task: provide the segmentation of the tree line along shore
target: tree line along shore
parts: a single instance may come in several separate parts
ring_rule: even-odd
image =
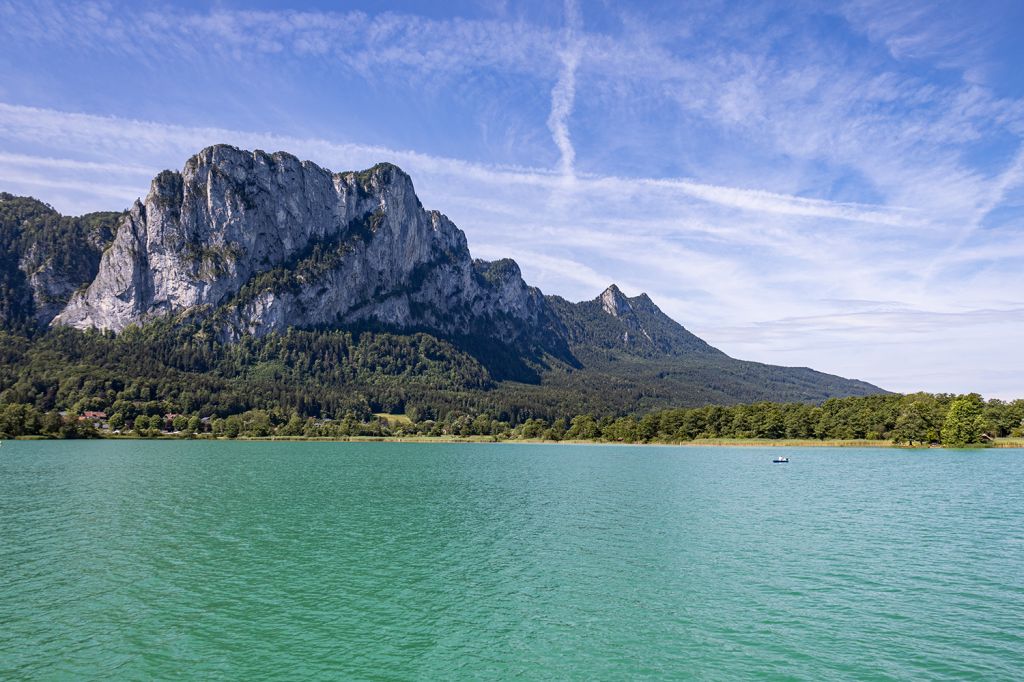
[[[820,404],[763,402],[723,406],[719,405],[659,410],[643,415],[575,415],[548,419],[533,417],[514,423],[483,414],[468,414],[453,410],[440,417],[429,414],[359,414],[348,412],[338,419],[319,418],[269,409],[227,414],[174,413],[161,401],[134,402],[118,401],[107,409],[89,409],[86,401],[67,411],[42,411],[30,404],[16,403],[0,404],[0,438],[235,438],[448,440],[643,443],[760,444],[831,445],[848,444],[964,447],[1013,444],[1024,435],[1024,401],[983,400],[978,394],[961,395],[917,393],[829,399]]]

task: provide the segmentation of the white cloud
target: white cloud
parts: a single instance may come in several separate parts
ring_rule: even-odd
[[[52,170],[81,171],[90,172],[99,171],[123,174],[129,173],[151,177],[153,168],[129,163],[99,163],[91,161],[79,161],[68,159],[41,157],[27,154],[12,154],[0,152],[0,164],[33,168],[40,168]]]
[[[551,109],[547,123],[560,154],[559,170],[564,177],[570,178],[574,177],[575,154],[569,128],[569,118],[572,113],[574,103],[576,86],[576,72],[582,53],[583,47],[579,35],[581,20],[578,6],[574,0],[565,0],[566,29],[565,34],[565,44],[559,52],[562,65],[557,81],[551,93]]]
[[[1024,142],[1018,148],[1017,152],[1005,170],[996,176],[989,184],[978,203],[973,217],[964,227],[956,238],[931,265],[930,272],[933,277],[943,265],[956,258],[970,238],[981,226],[983,222],[995,208],[1001,205],[1006,197],[1008,192],[1024,183]]]

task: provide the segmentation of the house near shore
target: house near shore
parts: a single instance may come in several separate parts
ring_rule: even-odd
[[[107,415],[105,411],[84,411],[82,415],[77,418],[81,421],[91,422],[95,428],[101,428],[105,429],[109,427],[107,423]]]

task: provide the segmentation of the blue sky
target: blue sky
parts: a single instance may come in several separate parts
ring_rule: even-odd
[[[67,213],[121,209],[148,190],[149,178],[214,142],[290,152],[339,172],[391,160],[409,171],[426,206],[444,211],[466,232],[475,256],[515,257],[530,284],[574,300],[593,298],[611,281],[632,296],[646,290],[670,316],[737,358],[814,368],[867,380],[893,390],[979,391],[990,397],[1024,397],[1024,43],[1024,4],[1015,0],[936,3],[864,0],[844,2],[496,2],[312,3],[0,2],[0,190],[36,196]]]

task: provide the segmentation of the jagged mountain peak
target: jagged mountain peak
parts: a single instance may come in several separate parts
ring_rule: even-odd
[[[646,292],[633,297],[626,296],[618,286],[613,283],[606,288],[596,300],[600,301],[602,309],[611,316],[620,317],[634,313],[645,312],[660,315],[665,315]]]
[[[629,299],[630,303],[634,310],[641,311],[647,311],[659,314],[664,314],[658,306],[654,302],[647,293],[642,293],[637,296]]]
[[[599,297],[603,310],[614,317],[618,317],[633,311],[628,298],[622,292],[617,285],[613,283],[605,289]]]
[[[367,169],[334,172],[309,160],[304,160],[286,151],[267,152],[261,149],[245,150],[229,144],[220,143],[206,147],[195,154],[186,161],[183,172],[187,175],[204,168],[215,167],[230,169],[236,180],[244,180],[244,175],[260,168],[266,168],[281,172],[295,171],[299,169],[311,172],[323,173],[347,182],[357,184],[365,191],[396,186],[409,191],[413,190],[411,176],[398,166],[390,162],[379,162]],[[176,171],[165,171],[172,174]]]
[[[383,185],[398,184],[407,184],[411,189],[412,185],[411,176],[398,166],[389,162],[380,162],[369,168],[362,171],[349,171],[336,174],[345,177],[351,177],[367,189]]]
[[[327,170],[310,161],[303,161],[291,153],[284,151],[267,152],[261,149],[245,150],[233,145],[225,143],[218,143],[205,147],[187,159],[185,163],[186,171],[198,166],[211,165],[216,165],[224,163],[237,164],[242,163],[248,160],[255,163],[271,163],[306,164]]]
[[[577,303],[571,303],[557,296],[548,297],[567,327],[572,347],[577,348],[614,350],[641,357],[702,355],[717,356],[724,355],[668,316],[644,293],[634,297],[627,297],[616,284],[611,284],[597,298]]]

